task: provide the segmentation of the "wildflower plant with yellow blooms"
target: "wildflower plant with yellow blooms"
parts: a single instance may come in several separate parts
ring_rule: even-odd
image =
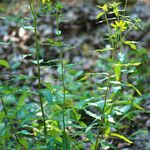
[[[106,4],[106,3],[102,6],[96,6],[101,9],[101,11],[96,17],[96,18],[99,22],[97,23],[106,23],[106,24],[108,28],[108,34],[105,34],[109,37],[107,39],[109,44],[109,48],[106,48],[108,47],[101,49],[95,51],[98,52],[106,52],[110,51],[110,58],[108,61],[109,65],[108,76],[105,86],[104,91],[102,91],[103,88],[98,88],[103,92],[100,94],[104,94],[104,102],[102,111],[100,113],[102,114],[98,122],[99,125],[97,134],[95,144],[93,144],[94,150],[98,150],[101,147],[105,147],[105,145],[109,145],[110,150],[111,149],[116,149],[107,141],[107,137],[108,138],[114,137],[119,138],[130,144],[134,143],[133,142],[122,134],[119,134],[119,127],[115,126],[115,127],[112,125],[118,113],[117,111],[115,110],[119,108],[119,112],[122,108],[132,105],[134,105],[136,109],[138,109],[142,110],[142,109],[139,105],[139,103],[137,107],[137,103],[133,102],[135,104],[129,104],[130,98],[129,96],[129,99],[122,99],[121,102],[117,102],[124,104],[121,106],[118,104],[116,104],[116,99],[120,99],[121,95],[123,96],[124,94],[121,90],[124,86],[132,88],[136,91],[139,96],[141,96],[140,92],[133,84],[129,83],[128,84],[128,80],[124,80],[122,77],[124,73],[123,71],[125,68],[126,72],[129,72],[127,67],[135,67],[140,65],[141,63],[134,60],[131,61],[124,58],[128,58],[127,52],[127,46],[129,50],[137,50],[138,48],[135,41],[127,41],[126,39],[126,35],[132,30],[138,30],[140,21],[136,18],[132,21],[127,15],[126,17],[127,0],[126,0],[125,5],[123,10],[120,3],[115,3],[117,2]],[[118,114],[123,116],[127,113],[123,112],[125,113],[120,114]],[[111,15],[109,14],[113,15],[113,18],[109,16]],[[116,90],[113,91],[114,87]],[[134,97],[133,94],[132,97]]]

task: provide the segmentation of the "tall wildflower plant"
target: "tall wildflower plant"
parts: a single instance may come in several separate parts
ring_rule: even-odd
[[[55,47],[59,50],[60,54],[60,56],[58,68],[58,73],[60,77],[61,84],[61,88],[59,89],[58,89],[53,86],[52,87],[52,88],[55,92],[55,90],[59,91],[59,93],[62,93],[60,99],[61,103],[61,107],[62,113],[58,113],[62,115],[61,116],[62,119],[59,118],[60,129],[56,129],[63,134],[62,135],[62,139],[61,137],[62,146],[64,150],[68,150],[70,146],[69,147],[68,140],[68,139],[66,131],[66,126],[65,113],[65,109],[66,93],[65,76],[65,67],[63,57],[63,46],[64,46],[62,41],[61,40],[62,33],[59,27],[59,25],[62,20],[62,10],[63,6],[62,5],[59,1],[55,2],[50,0],[43,0],[42,2],[44,7],[42,8],[43,12],[46,12],[50,14],[50,16],[53,16],[56,22],[55,27],[55,38],[58,40],[51,39],[53,38],[48,38],[47,43],[42,43],[53,47]],[[57,117],[53,114],[48,116],[50,117],[48,118],[52,118],[52,116]],[[56,105],[58,104],[57,103],[53,105],[55,106],[53,107],[60,107]],[[59,141],[57,136],[56,139],[57,140],[60,142],[60,139]],[[56,144],[57,149],[59,146],[57,145]],[[54,101],[51,101],[51,105],[53,102]],[[48,122],[49,122],[49,120],[45,121]],[[54,122],[55,122],[55,120],[51,121]],[[50,135],[49,135],[50,137],[52,136]],[[54,144],[53,146],[55,147]],[[53,61],[55,61],[54,59]],[[51,140],[47,140],[49,141]],[[47,142],[49,143],[51,142]]]
[[[102,22],[107,24],[108,30],[107,38],[110,43],[109,46],[103,49],[96,50],[96,52],[106,52],[110,51],[111,57],[109,60],[107,76],[105,82],[105,87],[100,87],[103,101],[102,99],[103,104],[100,113],[99,125],[97,134],[95,144],[93,144],[93,150],[97,150],[101,147],[111,147],[112,149],[116,149],[108,139],[112,137],[121,139],[130,144],[134,143],[125,136],[121,134],[120,129],[126,127],[121,122],[126,118],[131,119],[134,115],[136,110],[144,110],[139,104],[139,102],[135,95],[143,96],[140,92],[133,84],[129,82],[128,76],[124,79],[124,75],[131,75],[131,70],[136,71],[135,68],[142,63],[135,60],[129,59],[127,53],[130,53],[130,51],[138,51],[137,44],[136,46],[137,41],[130,41],[126,40],[127,34],[132,30],[136,30],[140,27],[139,22],[141,21],[137,18],[132,19],[128,16],[126,16],[127,0],[123,11],[119,8],[121,3],[104,4],[103,6],[98,6],[98,8],[102,10],[97,16],[97,19],[103,18],[103,21],[99,21],[98,23],[102,23]],[[109,18],[110,14],[113,14],[114,18]],[[129,51],[126,50],[128,46]],[[130,92],[132,88],[134,91]],[[129,90],[126,89],[131,89]]]
[[[35,44],[37,64],[37,69],[38,71],[37,76],[38,82],[39,98],[40,104],[42,115],[42,120],[44,129],[45,141],[46,143],[47,134],[46,121],[44,112],[44,108],[43,103],[42,96],[40,92],[41,88],[41,78],[40,63],[40,49],[39,44],[38,33],[37,29],[38,25],[37,23],[38,13],[38,7],[40,3],[40,1],[38,1],[37,8],[35,6],[35,0],[29,0],[29,4],[33,18],[33,24],[35,36]]]

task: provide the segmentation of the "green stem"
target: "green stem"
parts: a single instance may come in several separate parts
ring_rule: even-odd
[[[60,57],[61,71],[61,78],[63,90],[63,101],[62,114],[63,126],[63,130],[64,134],[66,134],[66,130],[65,119],[65,105],[66,97],[65,90],[66,92],[65,81],[65,74],[64,69],[65,71],[64,67],[63,58],[63,51],[61,47],[60,50]],[[57,29],[56,33],[57,31],[57,35],[58,37],[60,42],[59,26],[59,15],[58,14],[56,15],[56,19],[57,25],[56,23],[57,28],[56,31]]]
[[[104,104],[102,112],[102,116],[103,115],[99,123],[98,133],[97,133],[95,146],[95,150],[98,150],[99,142],[100,135],[101,129],[101,123],[104,123],[105,119],[104,117],[105,113],[105,109],[107,101],[107,96],[108,98],[110,84],[111,72],[109,72],[107,83],[106,91],[104,99]],[[110,26],[107,15],[105,12],[105,17],[109,33],[109,37],[110,37],[111,44],[113,48],[112,61],[114,60],[115,56],[115,48],[116,48],[112,38],[111,36],[112,34]],[[110,66],[110,71],[112,67],[113,66]],[[102,133],[102,137],[103,139],[103,135]]]
[[[105,12],[105,17],[107,25],[110,38],[111,44],[113,48],[112,60],[113,58],[114,60],[115,54],[115,45],[111,36],[112,34],[111,29],[108,18],[106,13]]]
[[[41,88],[41,80],[40,75],[41,77],[40,68],[40,61],[39,63],[40,55],[39,42],[38,38],[37,27],[37,14],[35,9],[34,8],[34,0],[33,1],[33,5],[30,0],[29,1],[29,3],[30,7],[34,22],[34,26],[35,40],[36,56],[37,62],[38,76],[37,74],[38,82],[38,89],[40,92]],[[42,98],[41,94],[39,92],[39,97],[41,110],[42,114],[42,120],[44,129],[45,141],[46,143],[47,135],[46,120],[45,118],[44,109]]]
[[[124,12],[124,16],[125,16],[127,7],[128,1],[129,0],[125,0]]]

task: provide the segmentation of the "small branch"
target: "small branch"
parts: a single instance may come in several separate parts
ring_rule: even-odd
[[[126,11],[128,2],[128,0],[125,0],[124,13],[124,17],[126,15]]]
[[[62,115],[63,129],[63,134],[67,135],[66,134],[66,130],[65,117],[65,105],[66,97],[65,90],[66,92],[65,79],[65,74],[64,69],[65,71],[63,60],[63,51],[61,47],[60,50],[60,57],[61,71],[61,78],[63,90],[63,102],[62,111]],[[60,41],[59,26],[59,14],[56,14],[56,21],[57,25],[56,23],[57,31],[55,32],[58,32],[57,35]],[[68,148],[68,146],[66,142],[65,149],[67,150]]]

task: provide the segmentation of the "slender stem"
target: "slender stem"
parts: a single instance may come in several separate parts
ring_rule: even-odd
[[[99,123],[99,126],[97,135],[96,139],[95,150],[98,150],[99,141],[99,137],[101,130],[101,123],[104,123],[105,107],[106,107],[107,99],[109,93],[110,81],[111,74],[109,72],[109,76],[107,82],[107,88],[105,94],[104,100],[104,104],[102,112],[102,116],[103,115]],[[102,135],[102,137],[103,137],[103,136]]]
[[[65,81],[65,74],[64,69],[65,71],[64,67],[63,58],[63,51],[61,47],[60,52],[60,57],[61,71],[61,78],[63,90],[63,102],[62,113],[63,127],[63,132],[66,133],[65,117],[65,105],[66,97],[65,90],[66,92]],[[57,33],[57,37],[58,36],[60,42],[59,26],[59,16],[57,13],[56,18],[57,25],[56,23],[57,28],[57,32],[56,30]]]
[[[110,38],[111,44],[113,48],[112,60],[113,58],[114,60],[115,54],[115,45],[111,36],[112,34],[110,24],[106,13],[105,12],[105,17],[108,29]]]
[[[125,0],[124,12],[124,16],[125,16],[127,7],[128,1],[129,0]]]
[[[102,112],[102,116],[103,115],[99,123],[98,133],[97,133],[95,146],[95,150],[98,150],[99,142],[100,135],[101,129],[101,123],[104,123],[105,119],[104,118],[106,105],[107,101],[107,96],[108,98],[110,84],[111,72],[109,72],[107,83],[105,95],[104,100],[104,104]],[[113,48],[112,61],[114,60],[115,56],[115,48],[116,48],[112,38],[111,36],[112,34],[108,18],[106,13],[105,12],[105,17],[109,33],[109,37],[110,37],[111,44]],[[109,69],[111,70],[112,66],[111,65]],[[102,133],[102,137],[103,139],[103,135]]]
[[[37,74],[38,82],[38,89],[40,92],[41,86],[41,79],[40,75],[41,77],[40,66],[40,61],[39,63],[40,55],[39,42],[38,38],[37,27],[37,13],[35,9],[34,8],[34,0],[33,1],[33,5],[30,0],[29,1],[29,3],[30,7],[34,22],[34,26],[35,40],[36,56],[37,62],[38,76]],[[44,108],[41,94],[39,92],[39,97],[41,110],[42,114],[42,120],[44,129],[45,139],[45,143],[46,141],[47,135],[46,120],[45,122],[46,118],[45,120]]]

